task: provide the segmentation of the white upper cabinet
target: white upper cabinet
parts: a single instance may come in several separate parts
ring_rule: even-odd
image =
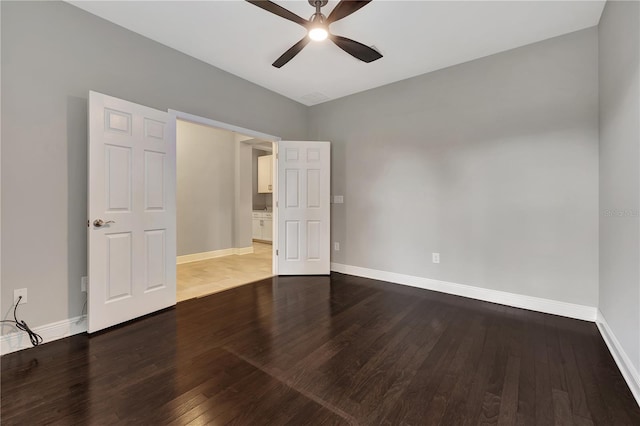
[[[273,182],[272,165],[273,155],[267,155],[258,157],[258,193],[273,193]]]

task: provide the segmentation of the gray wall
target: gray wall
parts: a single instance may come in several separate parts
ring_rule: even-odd
[[[233,132],[178,120],[177,125],[177,198],[177,252],[178,256],[231,248],[234,247],[235,184],[236,176],[235,165],[236,147],[235,136]]]
[[[30,302],[21,309],[21,316],[33,327],[81,315],[85,295],[80,292],[80,277],[86,275],[87,107],[88,90],[93,90],[163,110],[175,109],[289,139],[307,139],[307,108],[302,105],[61,2],[15,2],[1,1],[2,58],[2,189],[2,316],[11,309],[14,289],[28,287]]]
[[[1,2],[2,116],[2,315],[9,313],[14,288],[28,287],[30,303],[21,310],[32,327],[80,315],[84,301],[79,278],[86,273],[87,92],[94,90],[164,110],[171,108],[289,139],[332,140],[332,194],[345,195],[345,204],[332,206],[332,240],[341,242],[341,252],[333,252],[335,262],[438,279],[594,306],[598,303],[598,90],[597,29],[590,29],[488,57],[313,107],[308,108],[117,26],[62,2]],[[636,246],[613,248],[617,233],[636,232],[619,218],[602,218],[603,249],[600,303],[604,314],[631,355],[637,353],[638,343],[624,333],[623,316],[640,297],[630,298],[616,277],[638,278],[630,264]],[[623,119],[637,114],[638,105],[620,95],[627,69],[604,65],[600,89],[607,92],[602,101],[603,144],[612,144],[611,155],[621,155],[614,149]],[[612,208],[638,208],[637,163],[622,167],[636,170],[635,179],[611,166],[606,145],[602,150],[603,184],[614,190],[623,180],[633,195]],[[606,6],[600,43],[626,43],[608,16],[618,12],[623,22],[631,18]],[[625,141],[623,161],[637,161],[637,147]],[[236,191],[235,205],[251,205],[250,193]],[[237,148],[235,162],[249,161],[250,151]],[[430,264],[430,252],[441,252],[442,264]],[[236,167],[236,172],[246,183],[251,177]],[[623,61],[626,54],[603,52]],[[637,67],[628,81],[637,85]],[[616,254],[626,250],[624,261]]]
[[[598,87],[597,29],[591,28],[315,106],[310,109],[310,139],[332,140],[332,194],[345,196],[344,203],[332,206],[332,241],[340,241],[341,251],[333,253],[332,262],[436,279],[591,306],[598,304]],[[431,264],[431,252],[441,252],[441,264]]]
[[[236,248],[246,248],[252,246],[252,149],[250,144],[238,141],[238,135],[236,135],[236,204],[234,218],[234,225],[235,229],[234,242]]]
[[[615,335],[634,364],[636,369],[640,372],[640,220],[638,216],[640,211],[640,86],[639,82],[640,46],[640,6],[638,2],[607,1],[599,27],[600,122],[600,281],[599,308]]]

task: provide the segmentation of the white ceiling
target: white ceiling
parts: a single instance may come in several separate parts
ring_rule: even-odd
[[[307,105],[312,105],[542,40],[597,25],[604,6],[605,0],[575,1],[407,1],[375,0],[352,15],[331,25],[332,32],[376,47],[385,57],[369,64],[356,60],[328,41],[311,43],[296,57],[279,70],[270,64],[306,34],[304,28],[243,1],[230,1],[70,1],[73,5],[205,62]],[[275,2],[306,19],[314,11],[306,0]],[[326,16],[338,1],[330,0],[322,11]]]

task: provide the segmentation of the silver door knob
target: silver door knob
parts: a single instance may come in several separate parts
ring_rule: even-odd
[[[96,219],[95,221],[94,219],[93,225],[98,228],[108,224],[114,223],[116,222],[111,220],[107,221],[103,221],[102,219]]]

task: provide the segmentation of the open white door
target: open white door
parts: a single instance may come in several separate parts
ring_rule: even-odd
[[[278,275],[328,275],[330,271],[330,142],[280,141],[278,145],[277,173],[278,198]]]
[[[88,261],[89,280],[88,291],[88,330],[91,333],[176,304],[176,229],[175,204],[175,122],[170,122],[167,113],[94,92],[90,92],[89,104]]]

